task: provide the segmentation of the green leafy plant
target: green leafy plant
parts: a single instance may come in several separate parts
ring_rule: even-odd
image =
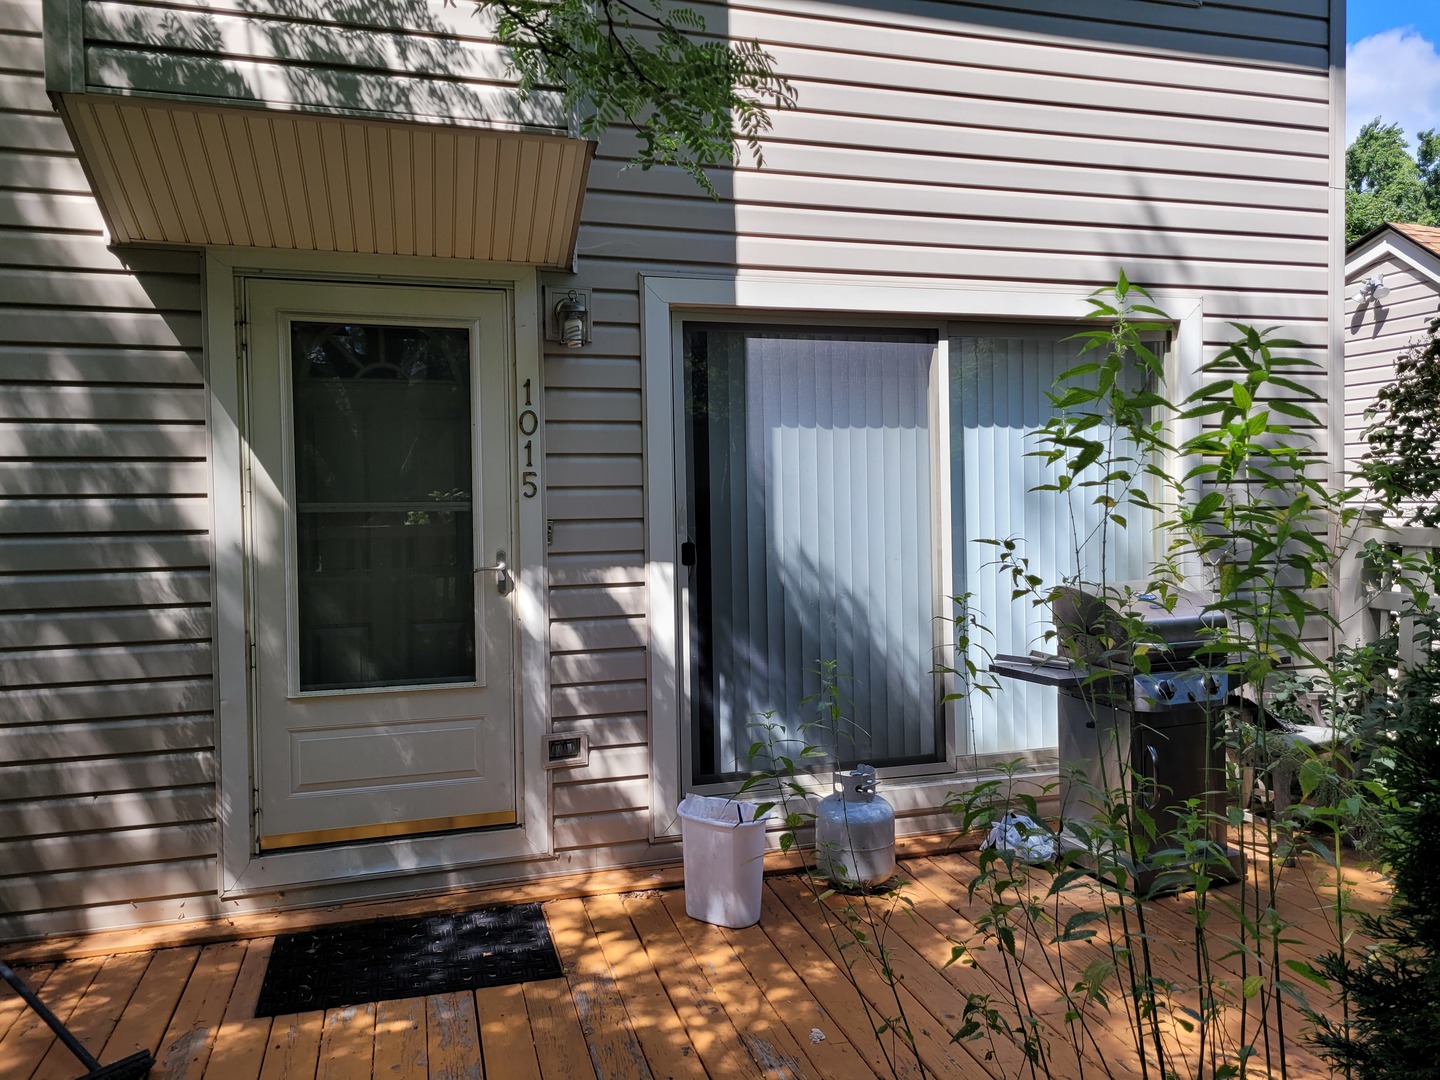
[[[1096,758],[1116,763],[1099,783],[1088,772],[1061,778],[1067,813],[1054,823],[1041,814],[1048,793],[1016,762],[949,801],[965,830],[987,828],[1022,810],[1038,835],[1061,843],[1052,862],[1028,858],[1022,846],[993,845],[981,852],[970,888],[974,934],[952,942],[951,964],[982,965],[992,987],[967,993],[954,1040],[981,1040],[997,1060],[1019,1058],[1029,1075],[1171,1076],[1290,1074],[1296,1016],[1318,1017],[1306,994],[1339,992],[1344,1011],[1361,995],[1336,975],[1353,956],[1353,921],[1341,867],[1341,846],[1361,814],[1389,797],[1367,745],[1384,746],[1387,650],[1383,643],[1329,655],[1316,647],[1329,621],[1327,587],[1351,512],[1347,492],[1330,492],[1310,441],[1313,363],[1291,356],[1296,345],[1249,326],[1202,368],[1202,388],[1179,403],[1165,397],[1163,360],[1145,342],[1168,321],[1146,294],[1124,280],[1091,300],[1095,326],[1082,333],[1082,361],[1062,376],[1052,396],[1056,417],[1038,430],[1036,451],[1055,471],[1044,489],[1072,509],[1074,574],[1050,583],[1032,571],[1020,537],[987,541],[1013,595],[1052,609],[1074,587],[1107,600],[1102,616],[1085,610],[1051,632],[1061,650],[1096,664],[1077,692],[1096,721],[1115,703],[1103,664],[1122,658],[1143,675],[1164,647],[1140,605],[1174,606],[1184,583],[1203,573],[1212,587],[1208,637],[1198,655],[1206,670],[1227,680],[1236,693],[1207,719],[1231,767],[1213,770],[1229,797],[1164,801],[1154,782],[1126,764],[1118,726],[1094,722]],[[885,898],[844,898],[809,878],[854,987],[869,1011],[892,1075],[913,1062],[925,1071],[886,934],[891,916],[909,904],[898,890]],[[781,725],[762,724],[745,790],[772,788],[786,824],[781,848],[799,851],[799,835],[812,823],[803,776],[839,737],[789,739]],[[1301,852],[1330,866],[1335,954],[1342,967],[1281,955],[1296,937],[1277,895],[1281,872]],[[1144,583],[1108,581],[1103,554],[1112,529],[1160,529],[1170,542]],[[956,604],[955,698],[994,691],[977,646],[984,619],[964,598]],[[1240,778],[1254,770],[1272,791],[1278,775],[1298,775],[1304,802],[1245,821]],[[1335,736],[1328,745],[1298,751],[1276,729],[1313,706]],[[1156,943],[1179,938],[1194,959],[1188,979],[1161,976]],[[814,723],[835,727],[846,722],[832,666]],[[1250,871],[1234,885],[1235,854],[1223,838],[1244,829]],[[893,1006],[865,996],[860,964],[886,984]],[[1422,601],[1429,578],[1412,574],[1406,581]],[[1126,1032],[1130,1053],[1116,1055],[1115,1033]],[[1032,984],[1036,970],[1044,971],[1048,990]],[[1347,1010],[1338,1032],[1354,1036]]]
[[[1409,673],[1399,688],[1383,739],[1391,797],[1382,846],[1391,869],[1394,891],[1383,911],[1358,913],[1359,928],[1372,942],[1359,949],[1331,951],[1320,958],[1319,969],[1340,988],[1354,1008],[1339,1022],[1317,1014],[1318,1042],[1330,1059],[1359,1080],[1394,1080],[1440,1076],[1440,1062],[1435,1055],[1435,1017],[1440,1014],[1440,880],[1433,871],[1434,854],[1440,841],[1440,671],[1440,664],[1432,661]]]
[[[1378,844],[1393,889],[1383,909],[1354,911],[1363,944],[1352,941],[1321,956],[1317,968],[1336,985],[1348,1008],[1339,1020],[1315,1013],[1316,1039],[1323,1053],[1349,1076],[1367,1080],[1440,1076],[1440,1063],[1434,1052],[1433,1026],[1440,1011],[1440,881],[1433,872],[1434,852],[1440,837],[1440,622],[1433,599],[1440,594],[1440,564],[1435,545],[1426,538],[1406,549],[1407,528],[1392,531],[1392,542],[1368,542],[1364,561],[1394,605],[1396,618],[1388,634],[1369,648],[1383,651],[1374,693],[1359,717],[1369,740],[1360,784],[1377,808]],[[1424,445],[1425,432],[1439,430],[1440,405],[1430,396],[1440,367],[1440,323],[1431,324],[1429,342],[1401,357],[1396,382],[1380,391],[1376,423],[1369,432],[1370,451],[1359,472],[1390,517],[1431,526],[1440,523],[1440,481],[1435,470],[1434,444]]]
[[[1326,586],[1337,559],[1335,538],[1351,519],[1344,492],[1330,492],[1307,430],[1320,426],[1309,405],[1318,397],[1306,379],[1317,365],[1291,354],[1299,345],[1238,324],[1234,342],[1201,367],[1201,389],[1178,403],[1165,397],[1163,362],[1146,341],[1169,322],[1145,292],[1121,277],[1114,288],[1090,298],[1096,326],[1081,333],[1082,361],[1062,375],[1051,398],[1055,415],[1037,431],[1038,455],[1056,472],[1043,489],[1071,508],[1073,577],[1048,583],[1032,572],[1019,538],[989,540],[1014,595],[1053,610],[1071,587],[1105,599],[1108,615],[1057,625],[1052,636],[1064,651],[1101,666],[1121,657],[1143,675],[1163,646],[1137,610],[1140,600],[1170,607],[1186,582],[1204,573],[1213,589],[1205,610],[1217,617],[1198,659],[1245,692],[1248,709],[1214,710],[1210,720],[1233,760],[1270,777],[1277,762],[1270,712],[1276,680],[1294,663],[1325,665],[1313,635],[1329,621]],[[1031,1065],[1046,1072],[1057,1059],[1053,1039],[1064,1038],[1077,1064],[1103,1018],[1123,1002],[1139,1075],[1244,1075],[1261,1064],[1286,1072],[1286,1013],[1307,1006],[1297,975],[1324,984],[1311,965],[1287,968],[1280,951],[1290,932],[1276,899],[1280,867],[1292,854],[1298,826],[1331,821],[1313,806],[1286,818],[1262,818],[1252,850],[1257,864],[1243,883],[1226,891],[1215,888],[1233,875],[1232,856],[1218,839],[1242,825],[1240,794],[1232,789],[1229,800],[1192,799],[1157,816],[1148,779],[1120,764],[1102,783],[1068,776],[1069,806],[1088,810],[1055,826],[1068,850],[1052,867],[1017,870],[1013,856],[987,851],[977,885],[989,903],[979,943],[1013,956],[1022,936],[1057,949],[1055,979],[1064,987],[1065,1031],[1025,1022],[1035,1011],[1022,995],[1011,994],[1008,1029],[1023,1040]],[[1182,887],[1195,976],[1185,984],[1160,979],[1152,959],[1155,891]],[[1163,530],[1171,544],[1139,587],[1105,579],[1105,551],[1113,532],[1136,526]],[[965,824],[995,820],[1012,802],[983,787],[955,802]],[[1061,919],[1067,894],[1079,889],[1103,897],[1095,925]],[[1078,691],[1099,718],[1110,705],[1104,672],[1097,667]],[[1095,757],[1122,763],[1128,752],[1097,734]],[[1090,963],[1062,960],[1066,950],[1096,949],[1102,956]],[[1337,903],[1337,934],[1343,934],[1343,900]],[[983,1008],[991,1016],[998,1000],[992,995]],[[1237,784],[1241,769],[1225,771]]]

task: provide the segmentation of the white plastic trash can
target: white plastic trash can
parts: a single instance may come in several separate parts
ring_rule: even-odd
[[[759,921],[763,883],[763,857],[768,816],[754,820],[756,805],[723,798],[693,795],[685,796],[678,808],[682,832],[686,913],[693,919],[736,929],[750,926]]]

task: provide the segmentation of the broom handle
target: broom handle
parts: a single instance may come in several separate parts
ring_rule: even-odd
[[[51,1011],[4,961],[0,959],[0,975],[46,1023],[56,1035],[89,1070],[96,1071],[101,1068],[100,1064],[68,1030]]]

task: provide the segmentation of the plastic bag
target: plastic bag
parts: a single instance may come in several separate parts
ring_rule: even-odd
[[[1008,812],[994,823],[982,847],[1012,852],[1021,860],[1028,863],[1042,863],[1052,861],[1057,853],[1056,839],[1049,830],[1026,815],[1016,812]]]

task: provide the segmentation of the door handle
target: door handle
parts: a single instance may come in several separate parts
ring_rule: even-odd
[[[477,567],[474,571],[476,575],[483,573],[497,573],[496,585],[498,594],[503,597],[507,595],[511,590],[513,583],[506,560],[506,553],[503,549],[497,551],[495,557],[496,561],[494,565]]]

